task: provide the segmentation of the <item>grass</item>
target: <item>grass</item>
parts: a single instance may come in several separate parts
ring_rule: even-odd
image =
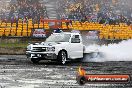
[[[28,44],[27,42],[21,43],[22,42],[18,43],[8,43],[2,42],[1,44],[0,42],[0,47],[3,48],[26,48]]]

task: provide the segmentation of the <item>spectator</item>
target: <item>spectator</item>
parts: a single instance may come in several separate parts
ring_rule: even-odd
[[[131,21],[128,22],[128,18],[130,20],[132,20],[131,12],[132,12],[131,0],[113,0],[115,1],[111,0],[65,0],[61,1],[63,0],[58,0],[58,6],[57,11],[58,9],[58,16],[59,14],[61,20],[62,17],[65,18],[64,16],[66,16],[69,18],[67,19],[76,20],[80,20],[84,21],[86,20],[91,22],[95,22],[111,24],[117,24],[121,22],[124,23],[128,23],[129,25]],[[63,12],[63,17],[62,15]]]
[[[15,18],[20,19],[24,19],[24,18],[28,19],[26,18],[30,19],[33,18],[31,19],[37,20],[41,17],[46,18],[47,17],[46,8],[43,3],[42,5],[39,1],[40,0],[11,0],[11,1],[8,6],[10,8],[9,12],[5,12],[1,11],[1,14],[3,14],[1,17],[1,19],[3,19],[2,16],[4,15],[5,18],[5,14],[8,13],[9,13],[9,16],[7,16],[9,21],[11,21],[12,19],[12,22]],[[14,16],[17,14],[17,17]],[[8,0],[7,3],[9,2]]]

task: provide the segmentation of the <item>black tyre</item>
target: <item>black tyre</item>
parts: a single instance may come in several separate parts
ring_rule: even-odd
[[[67,59],[67,53],[64,51],[60,51],[58,55],[58,62],[61,64],[65,64]]]
[[[35,64],[39,63],[40,59],[38,58],[31,58],[31,61]]]
[[[77,79],[76,79],[78,84],[80,85],[84,85],[87,81],[85,77],[83,76],[78,76]]]

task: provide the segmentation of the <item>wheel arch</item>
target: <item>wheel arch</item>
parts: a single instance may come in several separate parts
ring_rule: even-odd
[[[69,58],[68,53],[65,49],[63,49],[59,51],[58,54],[58,56],[61,51],[65,51],[67,55],[67,58]]]

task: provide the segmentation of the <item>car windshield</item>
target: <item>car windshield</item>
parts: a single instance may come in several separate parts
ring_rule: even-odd
[[[53,34],[47,38],[46,41],[47,42],[69,42],[69,40],[71,36],[70,34]]]

